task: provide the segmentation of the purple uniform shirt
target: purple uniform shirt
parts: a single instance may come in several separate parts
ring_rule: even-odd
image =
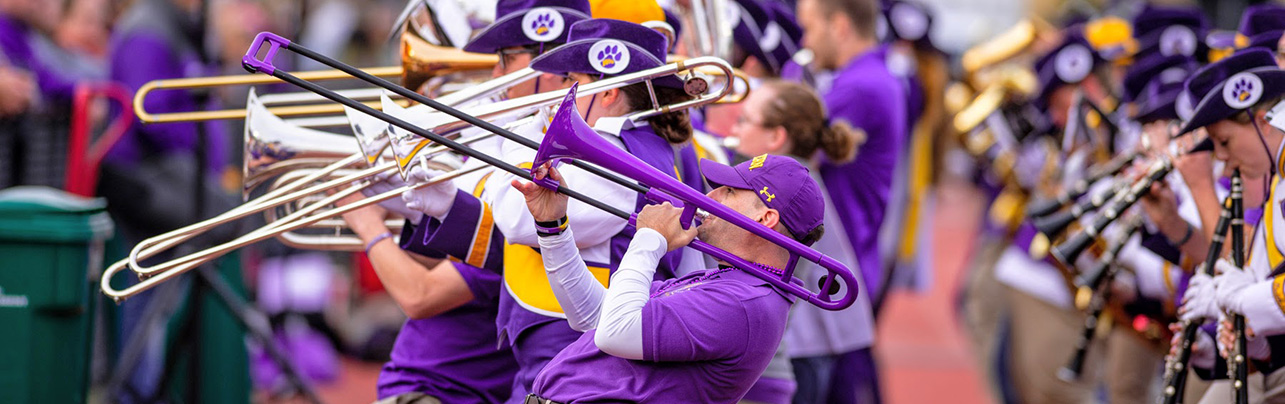
[[[4,14],[0,14],[0,49],[10,65],[29,71],[35,78],[38,87],[43,96],[50,97],[59,102],[70,102],[75,86],[75,81],[51,68],[36,58],[31,42],[32,30],[24,23]]]
[[[858,155],[854,161],[841,165],[825,162],[820,165],[820,173],[855,252],[867,289],[873,292],[881,289],[881,273],[882,263],[878,246],[878,233],[883,222],[897,163],[907,135],[907,102],[903,81],[889,72],[886,64],[887,46],[881,45],[853,59],[837,72],[828,88],[819,89],[832,120],[842,120],[867,133],[867,141],[858,148]],[[798,79],[802,72],[795,64],[786,70],[786,77]]]
[[[496,314],[501,278],[498,273],[456,262],[455,265],[475,298],[467,304],[430,318],[407,320],[400,333],[391,354],[391,359],[383,368],[378,381],[378,395],[380,399],[408,392],[420,392],[438,398],[447,403],[498,403],[508,398],[517,365],[508,347],[497,347],[494,319]]]
[[[651,298],[642,309],[643,347],[644,360],[629,360],[605,354],[594,345],[594,331],[587,332],[555,357],[537,378],[533,390],[539,396],[567,403],[609,403],[630,402],[681,403],[736,403],[759,378],[773,356],[782,337],[792,299],[763,280],[742,271],[717,269],[695,272],[679,279],[653,282]]]
[[[192,46],[173,34],[179,30],[170,10],[161,9],[153,3],[138,5],[127,12],[111,41],[110,78],[135,91],[148,81],[209,75]],[[197,123],[187,122],[152,124],[137,123],[112,147],[106,158],[111,163],[129,166],[153,154],[188,153],[195,148],[198,138]],[[148,96],[143,105],[150,112],[157,113],[200,110],[193,95],[187,91],[158,91]],[[217,124],[207,124],[207,169],[217,173],[227,162],[227,145]]]

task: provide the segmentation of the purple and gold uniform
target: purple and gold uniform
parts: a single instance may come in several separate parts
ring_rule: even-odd
[[[497,341],[493,319],[497,313],[500,277],[499,273],[457,262],[453,265],[467,284],[474,297],[472,301],[444,313],[428,318],[407,320],[399,333],[389,361],[384,366],[378,380],[378,395],[381,399],[411,392],[423,393],[449,403],[500,403],[509,396],[516,364],[508,347],[497,348]],[[402,248],[414,251],[416,247],[404,242]]]

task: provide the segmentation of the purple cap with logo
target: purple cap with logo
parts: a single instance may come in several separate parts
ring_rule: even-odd
[[[823,224],[825,206],[820,187],[809,173],[809,169],[790,157],[764,154],[732,167],[709,160],[701,160],[701,171],[712,187],[726,186],[739,189],[753,190],[767,207],[777,210],[781,216],[781,220],[794,238],[799,239],[807,235],[817,227]]]

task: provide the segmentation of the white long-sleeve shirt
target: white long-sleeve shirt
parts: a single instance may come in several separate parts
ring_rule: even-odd
[[[574,233],[570,228],[557,236],[539,237],[544,263],[556,296],[572,328],[578,331],[596,330],[594,340],[599,349],[611,355],[628,359],[643,360],[642,308],[649,299],[650,287],[658,264],[667,251],[667,240],[654,230],[645,228],[637,231],[610,282],[610,288],[604,287],[593,278],[575,246]]]

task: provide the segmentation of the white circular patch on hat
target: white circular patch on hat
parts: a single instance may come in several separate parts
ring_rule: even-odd
[[[774,21],[768,23],[766,27],[763,29],[762,36],[758,39],[758,44],[761,50],[765,53],[770,53],[779,47],[782,36],[782,28]]]
[[[1178,96],[1175,102],[1175,111],[1181,121],[1190,121],[1194,114],[1194,107],[1189,93],[1184,89]]]
[[[1225,83],[1222,91],[1224,102],[1230,107],[1236,109],[1244,109],[1253,105],[1259,101],[1264,91],[1262,80],[1252,73],[1244,72],[1232,76]]]
[[[1197,47],[1197,39],[1196,35],[1189,27],[1181,25],[1174,25],[1165,29],[1160,35],[1158,44],[1160,53],[1165,56],[1181,55],[1186,56],[1190,56],[1194,55]]]
[[[630,60],[630,50],[623,42],[612,39],[604,39],[595,43],[589,48],[588,59],[591,66],[597,71],[606,74],[616,74],[625,70],[629,64]]]
[[[537,7],[528,11],[524,16],[522,22],[522,28],[523,32],[528,39],[538,42],[549,42],[558,38],[566,29],[566,25],[561,13],[551,8],[545,7]]]
[[[1071,84],[1077,83],[1084,79],[1091,71],[1093,67],[1093,58],[1090,50],[1086,47],[1078,43],[1066,46],[1055,56],[1054,65],[1055,72],[1059,79],[1066,83]]]
[[[927,16],[923,14],[920,10],[910,5],[903,3],[898,3],[893,6],[889,12],[891,23],[901,38],[910,41],[916,41],[922,38],[926,35],[928,28],[928,23]]]
[[[1177,82],[1181,82],[1185,80],[1187,76],[1187,70],[1181,67],[1171,67],[1159,73],[1158,77],[1159,77],[1161,83],[1165,84],[1169,84]]]

